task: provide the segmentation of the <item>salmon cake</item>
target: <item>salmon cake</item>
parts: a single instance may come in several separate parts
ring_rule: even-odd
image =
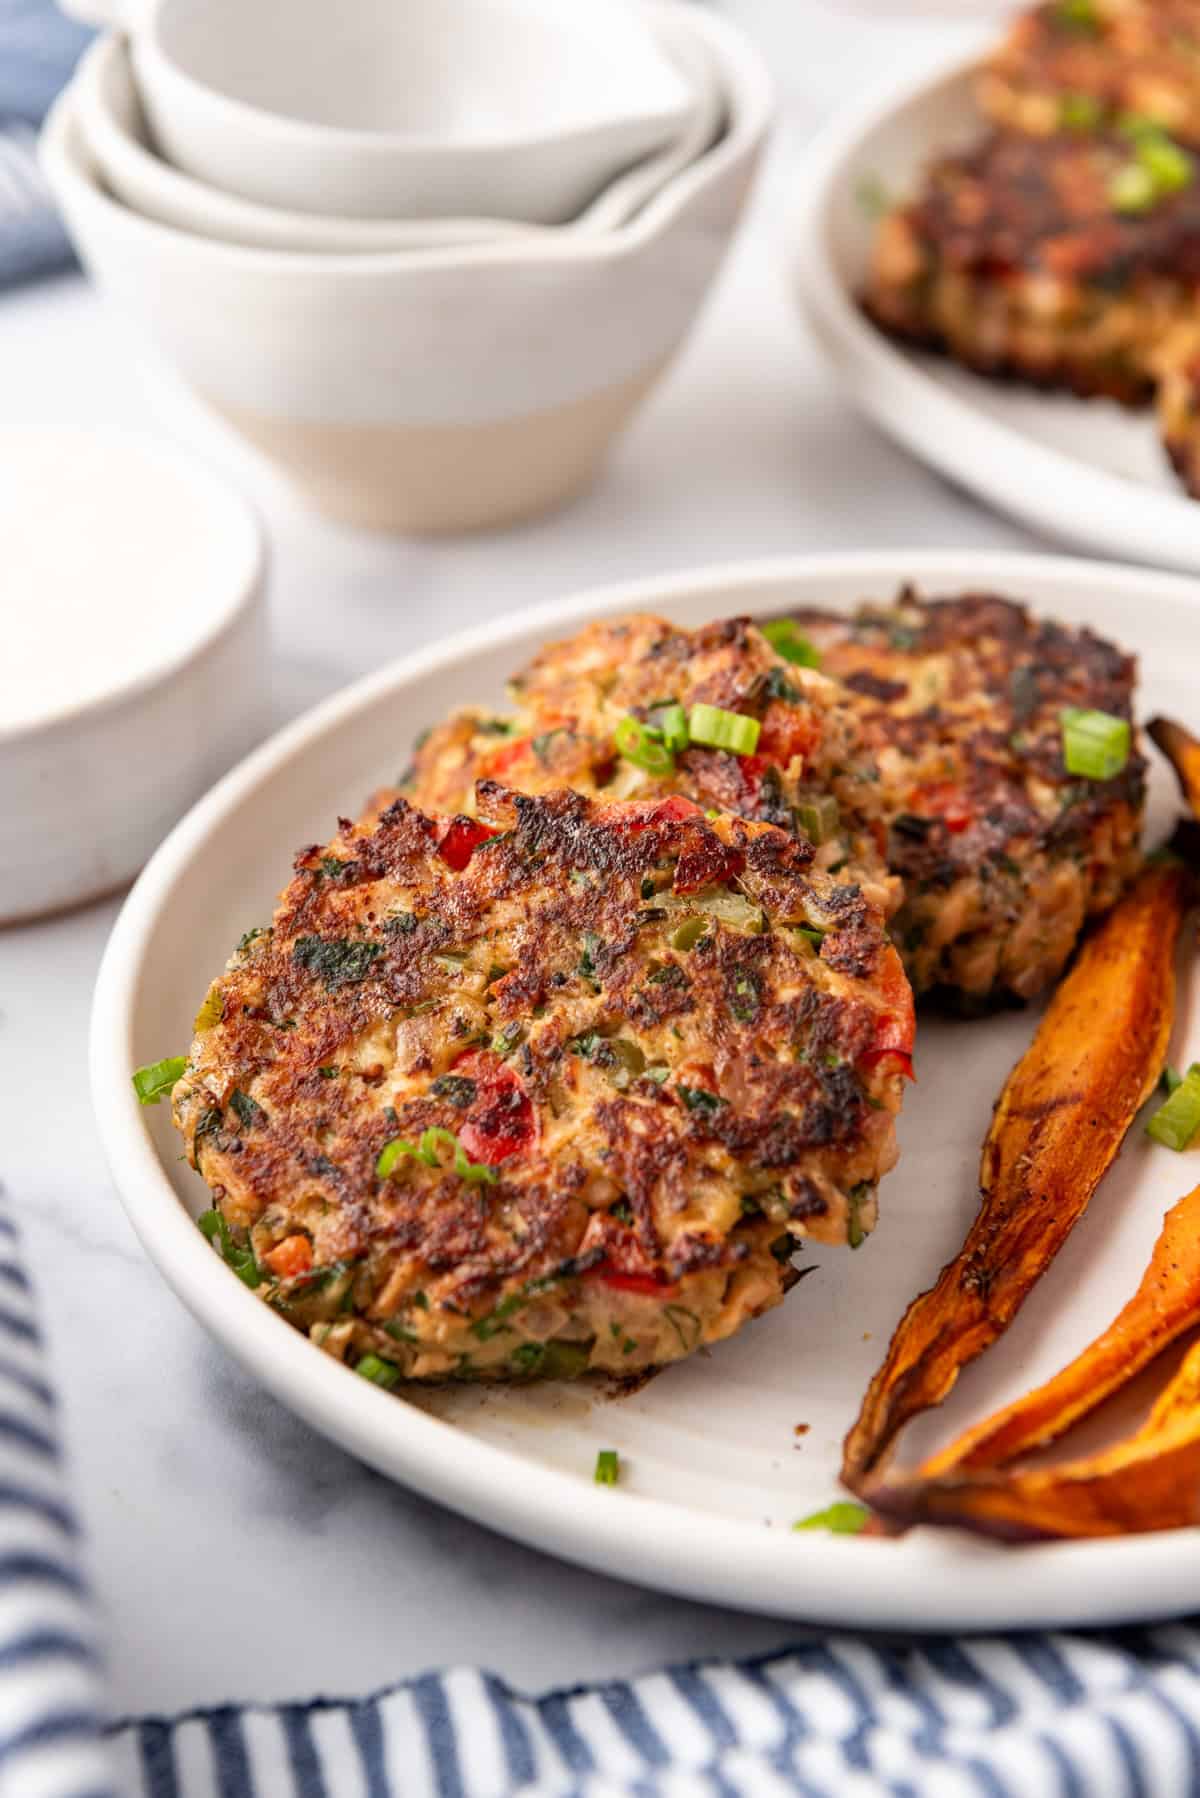
[[[1146,769],[1132,726],[1135,660],[1094,633],[1036,619],[1020,604],[984,593],[927,601],[908,588],[889,606],[866,605],[853,616],[802,611],[795,624],[819,649],[823,666],[855,698],[864,730],[877,759],[890,865],[903,882],[905,899],[890,927],[914,987],[921,992],[939,988],[972,1001],[1033,997],[1058,979],[1088,916],[1109,909],[1138,864]],[[1098,732],[1105,753],[1092,761],[1073,741]],[[1098,779],[1070,769],[1070,761],[1108,775]]]
[[[1040,138],[994,132],[965,152],[942,157],[930,170],[916,198],[887,212],[878,225],[864,300],[867,313],[883,330],[917,345],[942,351],[980,373],[1021,379],[1135,406],[1151,399],[1156,379],[1155,356],[1168,330],[1193,316],[1200,273],[1200,185],[1195,154],[1155,131],[1128,134],[1105,129]]]
[[[791,1252],[807,1241],[858,1246],[876,1221],[876,1185],[895,1160],[894,1122],[913,1044],[912,992],[878,914],[859,889],[818,869],[812,843],[770,824],[703,809],[685,798],[603,802],[566,791],[527,797],[490,782],[480,787],[474,819],[434,820],[401,798],[299,855],[270,927],[247,935],[206,997],[172,1107],[189,1158],[213,1192],[202,1227],[244,1281],[314,1343],[379,1383],[645,1371],[721,1339],[776,1304],[796,1277]]]
[[[975,90],[983,113],[1005,129],[1042,136],[1132,116],[1150,121],[1180,141],[1200,146],[1200,0],[1051,0],[1018,16],[980,71]]]
[[[516,711],[503,715],[467,709],[433,730],[422,741],[401,789],[418,805],[433,812],[472,812],[476,781],[495,778],[525,792],[542,793],[566,786],[590,796],[648,798],[679,792],[707,808],[726,810],[803,835],[813,846],[815,868],[846,874],[885,914],[895,908],[900,894],[882,859],[883,836],[873,767],[864,752],[857,719],[834,683],[808,664],[806,647],[782,639],[782,653],[746,618],[731,618],[688,631],[656,616],[640,615],[592,624],[568,640],[550,645],[510,683]]]

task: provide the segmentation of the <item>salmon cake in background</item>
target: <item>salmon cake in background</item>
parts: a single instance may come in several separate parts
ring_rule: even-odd
[[[1139,141],[1116,131],[1087,131],[1041,139],[997,132],[932,164],[916,196],[886,212],[877,227],[864,297],[867,313],[884,331],[916,345],[943,351],[973,370],[1138,406],[1151,398],[1157,377],[1156,356],[1170,328],[1194,319],[1200,274],[1200,165],[1195,153],[1156,135]]]
[[[593,623],[567,640],[549,645],[510,682],[514,711],[507,716],[469,707],[436,727],[420,742],[401,791],[428,812],[472,814],[477,780],[494,779],[531,794],[565,788],[610,799],[649,798],[680,792],[705,808],[724,810],[802,835],[813,847],[814,867],[860,885],[869,902],[888,915],[900,901],[899,884],[888,874],[874,769],[865,755],[857,715],[834,684],[812,664],[811,648],[783,631],[774,645],[748,618],[734,617],[688,630],[655,616],[639,615]]]
[[[794,620],[857,707],[863,731],[876,759],[889,865],[903,883],[905,898],[890,927],[915,989],[976,1001],[1032,998],[1057,981],[1088,918],[1111,908],[1139,863],[1146,769],[1133,726],[1135,659],[1091,632],[1035,618],[1020,604],[987,593],[928,600],[905,588],[891,605],[866,605],[853,615],[800,610]]]
[[[981,68],[975,90],[981,110],[998,125],[1019,133],[1048,136],[1135,117],[1152,123],[1184,143],[1200,146],[1200,0],[1049,0],[1019,15]]]
[[[213,1192],[202,1227],[243,1281],[314,1343],[384,1387],[406,1380],[526,1378],[652,1369],[726,1337],[778,1302],[797,1276],[791,1253],[808,1241],[859,1247],[876,1220],[876,1185],[896,1159],[894,1124],[913,1044],[912,993],[878,911],[860,889],[823,870],[809,838],[674,796],[603,800],[564,790],[533,797],[481,782],[474,819],[434,819],[401,798],[299,855],[270,927],[247,934],[208,993],[172,1107],[189,1158]]]

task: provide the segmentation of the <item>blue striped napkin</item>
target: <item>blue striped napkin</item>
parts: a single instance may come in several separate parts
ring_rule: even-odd
[[[62,15],[51,0],[0,0],[0,287],[41,275],[68,265],[74,258],[36,161],[36,128],[91,36],[87,29]]]
[[[699,1663],[611,1683],[527,1698],[488,1673],[466,1668],[426,1675],[364,1698],[211,1709],[177,1717],[105,1721],[95,1617],[79,1566],[78,1535],[60,1461],[53,1396],[15,1226],[0,1189],[0,1798],[515,1798],[872,1798],[1080,1798],[1119,1793],[1135,1798],[1179,1798],[1200,1794],[1200,1629],[1186,1624],[1117,1632],[913,1641],[885,1647],[843,1634],[744,1664]]]

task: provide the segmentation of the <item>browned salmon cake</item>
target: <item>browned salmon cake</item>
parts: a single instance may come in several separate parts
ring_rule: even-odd
[[[890,927],[915,989],[947,988],[973,999],[1034,996],[1059,977],[1088,915],[1109,909],[1137,864],[1146,767],[1135,743],[1122,770],[1109,780],[1084,780],[1067,772],[1064,761],[1063,709],[1081,707],[1131,721],[1135,660],[1091,632],[1033,618],[1022,605],[984,593],[929,601],[906,588],[891,606],[866,605],[852,617],[802,610],[796,623],[821,650],[823,667],[856,696],[863,725],[877,758],[891,866],[904,883],[905,901]]]
[[[980,71],[976,92],[981,109],[999,126],[1026,133],[1049,136],[1064,129],[1081,129],[1128,114],[1152,121],[1181,141],[1200,146],[1200,3],[1196,0],[1052,0],[1019,15]]]
[[[768,824],[703,811],[685,798],[601,803],[566,791],[530,798],[489,783],[480,790],[476,823],[435,821],[402,800],[300,853],[270,928],[246,937],[206,997],[173,1108],[189,1157],[213,1191],[204,1228],[257,1293],[319,1346],[376,1380],[511,1377],[653,1368],[727,1336],[776,1303],[796,1276],[788,1257],[806,1239],[857,1246],[875,1223],[877,1182],[895,1160],[894,1123],[912,1045],[912,993],[878,915],[859,890],[817,870],[811,844]]]
[[[863,751],[857,718],[834,684],[814,669],[783,658],[747,618],[731,618],[688,631],[656,616],[636,615],[592,624],[568,640],[550,645],[510,683],[516,711],[502,717],[471,708],[431,731],[419,745],[404,791],[420,806],[437,812],[471,812],[476,780],[494,778],[527,792],[546,792],[562,786],[612,799],[683,793],[703,806],[724,809],[805,835],[814,844],[816,868],[845,872],[885,914],[895,908],[900,892],[881,859],[883,838],[873,769]],[[751,754],[693,743],[667,756],[668,771],[656,773],[621,753],[619,734],[626,722],[651,723],[673,704],[687,714],[699,703],[754,721],[755,743]]]
[[[965,152],[944,157],[933,166],[915,199],[888,212],[878,226],[864,304],[882,329],[917,344],[944,351],[971,368],[1134,404],[1150,399],[1154,382],[1154,354],[1169,327],[1194,315],[1200,271],[1200,190],[1194,154],[1160,137],[1135,141],[1114,132],[1081,132],[1041,138],[994,132]]]

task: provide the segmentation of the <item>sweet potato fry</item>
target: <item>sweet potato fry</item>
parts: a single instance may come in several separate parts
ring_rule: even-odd
[[[1200,1343],[1195,1343],[1155,1405],[1146,1423],[1132,1436],[1099,1454],[1041,1469],[991,1469],[973,1473],[954,1470],[934,1479],[885,1482],[868,1495],[892,1524],[949,1524],[1012,1540],[1130,1534],[1193,1526],[1200,1521]]]
[[[1137,1291],[1102,1334],[1058,1375],[962,1435],[954,1443],[922,1464],[918,1477],[923,1480],[1007,1464],[1025,1452],[1058,1439],[1154,1360],[1171,1342],[1200,1323],[1200,1185],[1167,1212],[1149,1264]]]
[[[1174,950],[1191,891],[1189,875],[1173,861],[1147,866],[1123,899],[1085,943],[1072,969],[1056,991],[1031,1046],[1012,1072],[997,1104],[981,1157],[981,1207],[959,1254],[904,1314],[844,1447],[842,1479],[852,1491],[865,1496],[901,1429],[912,1417],[945,1399],[962,1369],[1004,1331],[1083,1213],[1135,1115],[1159,1076],[1169,1039],[1174,1003]]]
[[[1147,727],[1148,734],[1171,763],[1175,771],[1182,791],[1194,818],[1200,822],[1200,742],[1183,727],[1166,718],[1156,717]]]

